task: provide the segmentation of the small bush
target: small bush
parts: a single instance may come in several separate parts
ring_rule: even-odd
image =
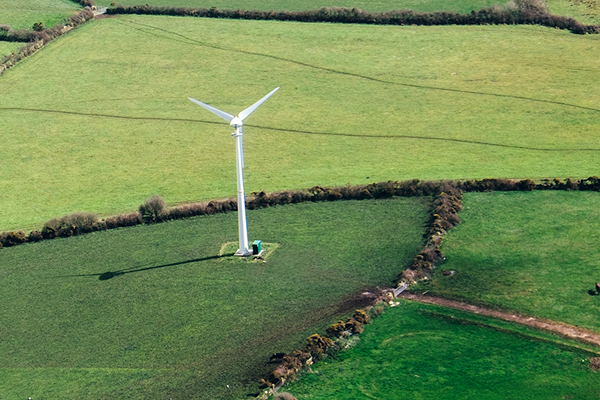
[[[361,310],[356,310],[353,316],[353,318],[357,321],[362,324],[368,324],[370,319],[368,314],[365,311]]]
[[[353,334],[359,334],[363,332],[362,324],[353,318],[351,318],[346,321],[345,326],[345,330]]]
[[[314,334],[307,338],[306,342],[306,352],[307,352],[314,356],[322,355],[326,350],[333,346],[333,341],[327,337],[323,337],[318,334]]]
[[[42,236],[41,232],[37,231],[38,230],[34,230],[30,232],[27,238],[27,241],[30,242],[37,242],[43,240],[43,236]]]
[[[87,233],[100,230],[106,229],[105,223],[101,222],[96,214],[92,213],[85,213],[81,212],[77,213],[68,214],[62,217],[54,218],[46,222],[43,227],[41,234],[44,239],[51,239],[57,237],[68,237]]]
[[[26,242],[27,236],[24,231],[12,231],[8,232],[2,232],[0,235],[0,242],[3,247],[9,247],[17,245]]]
[[[107,229],[112,229],[120,227],[126,227],[138,225],[143,222],[142,218],[139,212],[133,212],[133,213],[110,216],[106,218],[104,222]]]
[[[150,198],[147,198],[144,203],[139,206],[139,213],[141,217],[146,224],[155,223],[163,221],[167,214],[167,208],[166,204],[162,198],[157,195],[155,195]]]
[[[35,22],[32,28],[34,31],[39,32],[43,31],[45,28],[43,22],[37,22],[36,24]]]
[[[337,337],[341,337],[346,329],[345,324],[343,321],[339,321],[335,323],[326,328],[326,332],[329,337],[333,338]]]

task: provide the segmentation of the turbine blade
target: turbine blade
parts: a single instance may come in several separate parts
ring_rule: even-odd
[[[215,108],[209,105],[192,98],[189,98],[189,100],[197,104],[218,116],[223,119],[230,123],[234,116]]]
[[[265,101],[280,88],[278,87],[277,87],[261,99],[252,105],[241,112],[238,115],[241,120],[243,120],[248,116],[259,106]]]

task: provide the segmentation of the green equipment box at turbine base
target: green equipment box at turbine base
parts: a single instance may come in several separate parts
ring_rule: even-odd
[[[261,250],[261,241],[259,240],[255,240],[252,244],[252,254],[256,255],[260,254]]]

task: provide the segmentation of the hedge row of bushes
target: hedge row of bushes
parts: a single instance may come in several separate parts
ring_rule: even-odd
[[[449,184],[441,185],[440,192],[433,201],[431,222],[426,234],[426,243],[424,247],[412,261],[409,267],[400,273],[398,283],[399,285],[404,282],[413,283],[423,278],[430,277],[434,269],[435,262],[443,257],[440,247],[442,239],[446,232],[462,221],[457,215],[462,208],[462,190]]]
[[[362,326],[369,323],[371,317],[367,314],[373,307],[369,307],[365,310],[355,310],[354,314],[344,322],[342,321],[337,322],[328,327],[326,336],[322,336],[318,334],[313,334],[307,338],[304,348],[283,356],[278,364],[270,373],[267,379],[260,379],[259,384],[264,388],[270,387],[273,388],[279,387],[288,380],[293,379],[298,372],[305,366],[311,365],[314,360],[320,360],[325,354],[341,349],[340,343],[343,343],[344,339],[349,336],[362,333],[363,329]],[[378,301],[383,303],[383,297],[379,297]]]
[[[584,25],[571,18],[549,14],[537,7],[530,7],[531,0],[525,1],[521,0],[512,4],[519,4],[514,7],[485,7],[478,11],[473,11],[469,14],[460,14],[453,12],[442,12],[422,13],[409,10],[399,10],[384,12],[371,12],[353,8],[325,7],[319,10],[297,11],[269,11],[232,9],[165,7],[145,5],[125,6],[119,5],[106,11],[110,14],[140,14],[219,18],[257,20],[271,20],[309,22],[351,23],[362,24],[395,25],[476,25],[499,24],[531,24],[569,30],[576,34],[600,33],[600,25]]]
[[[393,197],[436,196],[433,214],[438,216],[432,220],[432,230],[428,234],[428,249],[438,245],[442,238],[437,235],[458,222],[457,209],[451,212],[457,206],[456,201],[460,199],[460,192],[554,190],[573,190],[600,191],[600,177],[591,177],[586,179],[574,180],[567,178],[564,182],[559,179],[544,179],[538,184],[530,180],[488,179],[460,181],[421,181],[417,179],[406,181],[390,181],[361,185],[334,187],[315,186],[306,190],[282,191],[273,193],[255,192],[247,200],[247,209],[256,209],[293,203],[322,201],[376,199]],[[139,211],[107,217],[101,221],[96,214],[86,213],[76,213],[52,219],[46,223],[40,231],[35,230],[27,234],[22,231],[4,232],[0,234],[0,246],[9,247],[17,244],[61,237],[67,237],[102,230],[133,226],[145,223],[155,223],[203,215],[210,215],[233,211],[237,211],[237,200],[227,199],[186,204],[169,208],[159,196],[153,196],[140,205]],[[445,209],[436,209],[438,201]],[[423,255],[426,260],[431,257]],[[452,208],[448,208],[448,201]]]
[[[88,7],[93,8],[95,5],[93,1],[91,0],[71,0],[79,4],[84,7]]]
[[[29,56],[49,42],[59,36],[69,31],[75,27],[95,17],[90,7],[85,9],[68,18],[66,24],[57,24],[53,27],[39,31],[29,30],[18,30],[14,31],[7,25],[0,26],[0,40],[20,42],[28,42],[16,52],[4,57],[0,61],[0,74],[9,68],[13,66],[19,61]]]

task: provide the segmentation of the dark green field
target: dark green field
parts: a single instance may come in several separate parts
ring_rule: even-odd
[[[0,278],[4,287],[0,295],[0,399],[32,398],[37,399],[125,398],[142,399],[174,398],[217,399],[238,398],[257,389],[257,380],[266,374],[268,355],[301,347],[306,336],[321,331],[338,316],[360,305],[352,299],[369,287],[390,285],[399,271],[421,247],[427,204],[420,198],[377,201],[353,201],[300,204],[248,212],[250,240],[261,239],[269,253],[265,263],[218,256],[221,250],[227,255],[237,249],[237,214],[233,213],[104,232],[7,248],[0,250]]]
[[[398,307],[389,309],[366,329],[355,346],[332,359],[313,365],[310,371],[303,374],[298,382],[284,388],[300,400],[412,399],[417,400],[457,399],[524,400],[569,399],[590,400],[599,398],[598,374],[588,367],[589,357],[598,355],[577,349],[574,343],[555,343],[556,339],[540,336],[539,332],[528,330],[485,318],[437,307],[402,301]]]

